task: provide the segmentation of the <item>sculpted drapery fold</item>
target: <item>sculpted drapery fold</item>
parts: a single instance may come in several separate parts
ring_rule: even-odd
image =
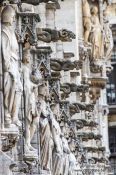
[[[14,124],[18,126],[21,126],[21,124],[18,118],[18,114],[20,105],[22,90],[22,84],[20,78],[19,58],[19,49],[17,39],[15,34],[15,30],[13,24],[15,17],[15,13],[14,9],[10,6],[7,6],[3,9],[2,14],[2,31],[1,35],[2,41],[2,51],[3,61],[4,79],[4,95],[5,113],[5,122],[8,128],[11,124]]]

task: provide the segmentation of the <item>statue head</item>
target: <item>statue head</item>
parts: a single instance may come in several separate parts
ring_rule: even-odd
[[[95,6],[91,8],[91,14],[96,15],[98,14],[98,8]]]
[[[14,23],[15,17],[15,11],[13,7],[9,5],[8,5],[3,9],[1,17],[2,21],[2,23],[9,23],[9,25],[12,25],[13,21]]]

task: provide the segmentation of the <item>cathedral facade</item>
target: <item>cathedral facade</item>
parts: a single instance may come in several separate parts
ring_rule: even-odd
[[[106,87],[108,76],[112,72],[111,59],[110,61],[113,47],[113,39],[108,16],[109,6],[113,2],[106,0],[14,0],[2,0],[0,3],[0,29],[1,35],[0,46],[0,175],[109,175],[113,175],[109,160],[110,153],[108,139],[108,115],[109,111],[107,102]]]

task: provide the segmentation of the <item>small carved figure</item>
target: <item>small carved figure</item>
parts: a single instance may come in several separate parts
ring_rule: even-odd
[[[113,46],[114,45],[113,42],[112,31],[111,31],[109,22],[108,17],[107,10],[105,10],[104,13],[104,45],[105,43],[104,47],[105,45],[104,52],[105,55],[104,55],[107,60],[109,60],[111,57]]]
[[[91,15],[92,28],[90,36],[90,41],[92,44],[92,55],[93,59],[97,59],[95,60],[102,58],[103,54],[103,47],[102,34],[102,30],[99,19],[98,14],[98,9],[95,5],[93,8],[92,6],[91,13],[92,17]]]
[[[2,46],[3,66],[4,74],[4,95],[5,113],[5,123],[8,127],[10,124],[14,124],[18,126],[21,126],[21,124],[18,118],[18,114],[21,100],[22,88],[22,84],[20,79],[19,60],[19,49],[18,44],[15,33],[13,24],[15,17],[15,11],[12,6],[9,5],[5,7],[2,12],[2,30],[1,34]]]
[[[69,42],[73,40],[71,39],[75,39],[75,34],[71,31],[64,29],[58,31],[58,30],[47,28],[42,28],[44,29],[37,28],[37,34],[38,40],[40,40],[44,42],[47,42],[48,43],[52,41],[53,42],[58,42],[56,41],[60,40],[64,42]]]
[[[91,15],[90,8],[89,4],[87,0],[82,0],[83,6],[83,16],[84,30],[84,39],[86,43],[88,43],[91,30]]]
[[[37,104],[36,106],[37,101],[36,96],[36,88],[38,87],[39,83],[39,82],[42,78],[41,74],[40,73],[37,75],[36,76],[36,80],[39,80],[37,81],[33,81],[33,76],[35,77],[35,75],[34,75],[31,74],[30,63],[30,49],[25,49],[23,52],[23,64],[22,68],[24,80],[24,94],[25,106],[26,124],[25,148],[25,153],[27,154],[31,152],[29,151],[35,151],[35,150],[31,145],[31,141],[35,132],[37,125],[38,123],[39,125],[39,120],[40,114],[38,110],[37,109]]]

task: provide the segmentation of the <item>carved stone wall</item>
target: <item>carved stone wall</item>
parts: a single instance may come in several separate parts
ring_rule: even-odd
[[[107,175],[111,173],[108,159],[109,153],[107,131],[107,118],[108,112],[105,92],[107,79],[106,72],[107,61],[110,65],[110,56],[112,49],[112,36],[107,18],[107,13],[103,13],[108,3],[100,1],[82,0],[77,1],[39,0],[32,1],[28,0],[23,1],[15,0],[7,1],[3,0],[0,4],[0,27],[1,37],[0,43],[1,47],[0,52],[0,127],[0,175],[78,175],[87,174],[94,175],[103,174]]]

